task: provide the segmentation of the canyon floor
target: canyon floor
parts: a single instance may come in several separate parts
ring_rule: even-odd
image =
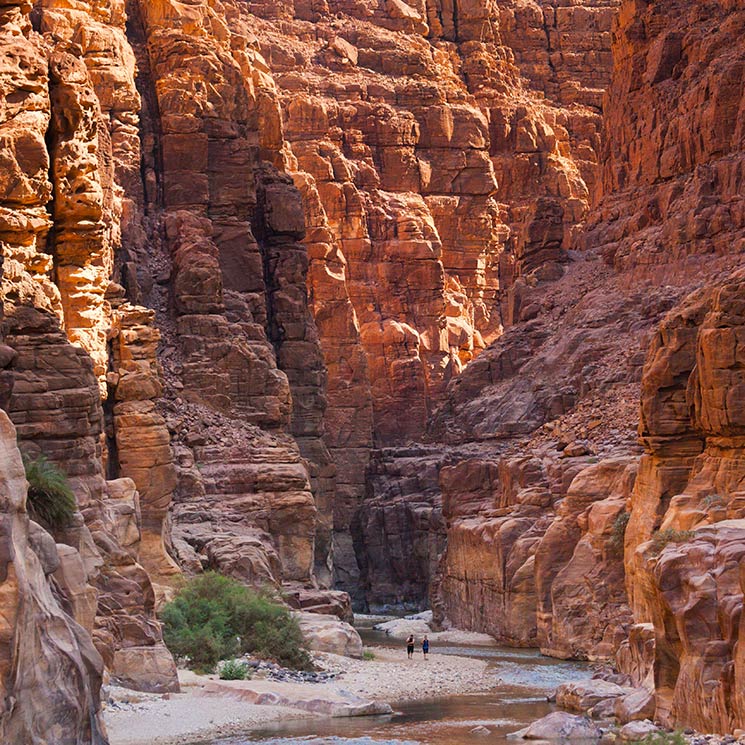
[[[395,704],[440,696],[486,691],[495,686],[496,677],[487,673],[488,663],[484,660],[454,655],[433,655],[425,662],[418,651],[413,660],[407,660],[405,651],[372,646],[373,660],[358,660],[331,654],[319,653],[314,656],[318,668],[342,674],[327,683],[288,683],[268,680],[218,681],[215,676],[200,676],[180,670],[182,693],[165,695],[141,694],[123,689],[112,689],[110,702],[104,712],[111,745],[175,745],[205,739],[244,734],[273,722],[330,716],[329,706],[340,705],[337,715],[352,702],[364,699],[367,704]],[[256,691],[294,705],[251,704],[247,702],[247,691],[250,698]]]

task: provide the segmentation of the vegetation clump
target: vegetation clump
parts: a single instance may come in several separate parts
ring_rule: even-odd
[[[723,506],[725,500],[721,495],[717,494],[710,494],[705,497],[702,501],[702,505],[707,509],[712,507],[716,507]]]
[[[688,541],[695,537],[695,532],[690,530],[685,530],[665,529],[654,533],[651,539],[651,549],[652,555],[658,555],[670,543],[680,543]]]
[[[611,552],[615,555],[623,556],[624,542],[626,529],[630,518],[630,512],[622,511],[617,516],[612,526],[609,541],[609,545]]]
[[[247,653],[296,669],[311,671],[313,664],[297,620],[288,609],[267,592],[249,589],[235,580],[213,572],[207,572],[188,581],[171,602],[164,607],[161,615],[165,642],[174,655],[184,659],[189,667],[198,672],[212,672],[219,660],[226,660]]]
[[[639,742],[643,745],[687,745],[686,739],[681,731],[677,730],[673,732],[666,732],[662,731],[651,733]]]
[[[34,459],[24,456],[23,460],[26,479],[28,483],[27,509],[31,518],[49,530],[53,531],[63,529],[70,525],[77,508],[75,495],[64,472],[56,465],[42,455]]]
[[[374,652],[370,650],[364,650],[363,653],[363,660],[368,661],[376,660],[375,659],[376,657]]]
[[[250,677],[248,665],[244,662],[234,659],[223,662],[219,667],[219,678],[223,680],[244,680]]]

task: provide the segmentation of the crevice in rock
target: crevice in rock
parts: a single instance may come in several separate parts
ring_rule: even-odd
[[[126,0],[127,20],[127,36],[137,61],[137,73],[135,77],[135,84],[140,95],[142,104],[139,119],[141,151],[141,178],[144,191],[144,202],[143,206],[146,215],[152,215],[164,207],[163,180],[164,171],[163,162],[160,106],[155,89],[147,46],[147,37],[139,0]]]

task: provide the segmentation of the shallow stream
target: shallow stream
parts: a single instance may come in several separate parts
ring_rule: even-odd
[[[394,714],[376,717],[338,718],[319,720],[299,720],[276,724],[255,732],[249,737],[230,738],[215,741],[210,745],[252,745],[257,742],[274,745],[428,745],[504,745],[509,741],[506,736],[555,709],[547,700],[547,696],[562,682],[589,677],[586,665],[544,657],[534,650],[509,649],[493,646],[433,646],[433,654],[474,656],[488,661],[495,680],[495,690],[480,694],[456,695],[396,705]],[[361,628],[360,632],[365,645],[399,647],[405,655],[402,642],[392,640],[383,633]],[[470,731],[480,725],[489,729],[490,734],[475,734]]]

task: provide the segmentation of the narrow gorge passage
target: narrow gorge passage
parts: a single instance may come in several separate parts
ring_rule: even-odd
[[[435,742],[519,738],[704,745],[704,734],[732,742],[745,732],[745,659],[740,637],[745,579],[745,62],[745,5],[739,0],[192,0],[0,0],[0,541],[0,740],[17,745],[115,745],[303,737],[316,725],[326,738]],[[552,684],[515,682],[542,666],[557,673],[555,702],[510,699],[516,687],[547,695]],[[478,700],[493,713],[465,729]],[[416,659],[426,634],[433,660]],[[411,635],[416,653],[408,668],[405,646]],[[486,643],[475,656],[463,639]]]

